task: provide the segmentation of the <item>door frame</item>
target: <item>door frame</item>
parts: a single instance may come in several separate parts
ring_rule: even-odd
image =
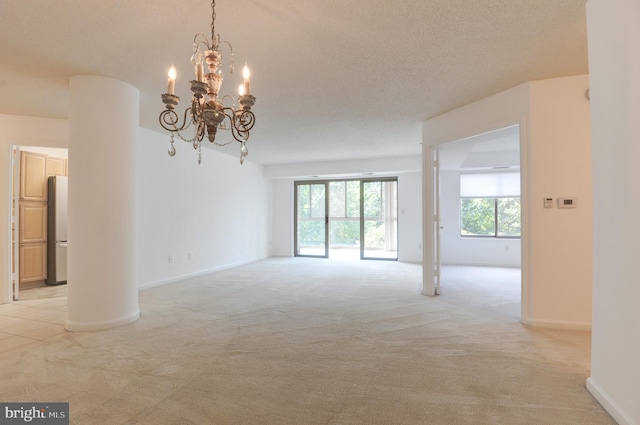
[[[3,276],[0,280],[0,293],[0,304],[6,303],[10,303],[18,299],[19,295],[19,242],[16,248],[17,253],[14,253],[11,237],[12,223],[12,197],[15,191],[16,200],[19,204],[20,196],[20,152],[23,151],[41,153],[54,156],[62,157],[68,159],[68,147],[64,146],[50,146],[15,144],[11,144],[7,146],[7,153],[8,179],[6,189],[7,220],[2,224],[8,232],[8,235],[5,247],[7,253],[5,266],[7,267],[6,271],[2,271]],[[19,225],[19,210],[17,208],[15,220],[16,232],[18,231]],[[14,289],[13,280],[12,264],[15,260],[15,269],[16,289]],[[16,156],[14,159],[14,150]],[[14,187],[14,181],[17,186]]]
[[[309,181],[294,181],[294,256],[298,257],[329,258],[329,228],[328,224],[329,216],[329,198],[328,194],[329,190],[329,180],[313,180]],[[324,255],[299,254],[298,237],[298,187],[305,185],[324,185],[324,217],[325,226],[324,247]]]
[[[423,177],[425,181],[423,189],[423,230],[424,234],[423,267],[423,285],[421,293],[428,296],[435,296],[440,295],[440,271],[441,267],[440,260],[439,219],[439,176],[438,153],[437,146],[423,147]]]
[[[529,176],[528,157],[528,128],[526,115],[521,115],[516,118],[507,119],[500,122],[495,122],[491,125],[481,129],[477,129],[471,134],[464,136],[449,139],[441,139],[438,143],[431,145],[423,144],[423,244],[425,248],[423,252],[423,276],[422,295],[437,296],[434,284],[435,270],[440,270],[440,259],[434,252],[434,245],[437,239],[437,233],[431,224],[439,212],[434,212],[435,208],[434,201],[435,192],[440,188],[435,186],[438,181],[431,172],[426,171],[433,169],[434,156],[433,151],[445,144],[508,127],[517,125],[519,130],[520,184],[521,212],[521,235],[520,239],[521,249],[520,273],[521,277],[521,321],[528,317],[529,308],[528,299],[529,275],[530,271],[529,262],[529,245],[530,241],[528,219],[531,202],[528,187]]]
[[[8,285],[9,289],[8,294],[11,302],[19,299],[20,285],[20,188],[20,164],[21,166],[20,156],[21,150],[19,145],[11,145],[10,158],[10,191],[9,196],[10,200],[9,204],[10,232],[9,242],[10,246],[9,253],[9,267],[8,271],[9,277]],[[15,236],[12,235],[15,230]]]
[[[398,186],[398,177],[381,177],[379,178],[371,178],[357,179],[360,183],[360,260],[374,260],[397,261],[398,257],[397,246],[398,248],[398,236],[396,231],[396,256],[392,258],[384,257],[377,257],[365,256],[365,227],[364,204],[364,187],[365,183],[378,182],[396,182],[396,213],[395,215],[397,221],[398,217],[397,208]]]

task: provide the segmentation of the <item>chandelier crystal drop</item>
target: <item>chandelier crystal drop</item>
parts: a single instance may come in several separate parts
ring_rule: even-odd
[[[159,116],[160,125],[169,132],[171,137],[168,153],[171,157],[177,153],[174,144],[175,136],[186,142],[191,143],[198,152],[198,163],[201,163],[201,143],[206,134],[209,141],[218,146],[224,146],[236,141],[240,143],[240,163],[243,164],[248,154],[246,144],[249,138],[249,134],[255,123],[255,116],[251,109],[257,99],[251,94],[250,75],[249,69],[245,63],[243,71],[243,80],[239,88],[239,95],[237,99],[227,95],[220,97],[219,93],[223,79],[223,73],[220,67],[222,56],[219,50],[223,44],[228,47],[230,54],[229,73],[234,73],[233,50],[231,44],[220,39],[220,35],[215,33],[215,0],[211,4],[212,11],[211,34],[210,40],[200,32],[194,36],[191,63],[194,67],[195,79],[190,81],[192,94],[191,105],[184,112],[182,124],[175,109],[181,99],[175,94],[176,70],[172,65],[169,74],[167,93],[160,95],[166,108]],[[229,130],[233,139],[220,143],[215,140],[218,130]],[[224,106],[224,100],[232,102],[231,106]],[[187,130],[192,126],[191,135],[186,135]]]

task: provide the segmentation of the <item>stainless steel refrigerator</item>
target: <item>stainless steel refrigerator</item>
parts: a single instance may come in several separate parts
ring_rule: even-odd
[[[46,283],[50,285],[57,285],[66,283],[67,279],[67,206],[68,178],[65,176],[52,176],[48,178],[48,219],[47,260],[47,276]]]

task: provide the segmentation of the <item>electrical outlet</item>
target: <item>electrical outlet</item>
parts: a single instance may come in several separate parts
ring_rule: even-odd
[[[192,258],[192,254],[193,253],[189,252],[187,254],[187,259],[190,261]]]
[[[171,264],[173,263],[173,256],[169,255],[168,258],[168,263]]]

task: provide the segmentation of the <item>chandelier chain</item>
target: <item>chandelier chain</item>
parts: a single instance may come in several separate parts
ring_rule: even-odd
[[[211,5],[212,9],[212,13],[211,32],[211,40],[215,42],[215,20],[216,16],[215,9],[215,0],[212,0]]]

